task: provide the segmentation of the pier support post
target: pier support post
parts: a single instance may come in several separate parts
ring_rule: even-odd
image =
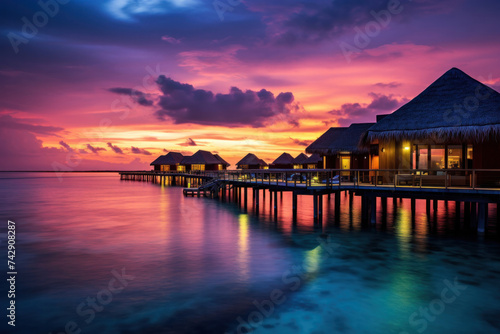
[[[485,233],[487,221],[487,216],[488,204],[486,203],[480,202],[478,208],[478,217],[477,232],[481,234]]]
[[[314,215],[313,213],[314,221],[315,222],[316,222],[318,217],[318,197],[315,192],[313,195],[313,209]]]
[[[496,214],[496,227],[497,233],[500,233],[500,203],[497,203],[496,206],[497,211]]]
[[[461,216],[461,202],[459,201],[455,201],[455,216],[456,224],[460,224]]]
[[[258,213],[260,199],[260,195],[259,193],[260,189],[259,188],[255,188],[255,202],[256,210]]]
[[[415,223],[416,209],[416,200],[415,198],[411,198],[411,219],[412,223]]]
[[[471,202],[471,215],[470,224],[472,228],[476,227],[477,223],[477,203],[475,202]]]
[[[293,221],[296,222],[297,218],[297,192],[295,191],[293,191],[292,196],[292,207],[293,217]]]
[[[245,212],[247,210],[248,194],[248,189],[246,186],[244,189],[244,208]]]
[[[278,197],[278,191],[275,191],[274,194],[274,218],[277,219],[278,211],[277,201]]]
[[[321,194],[322,195],[318,195],[318,223],[321,224],[322,224],[323,212],[323,195]]]
[[[369,210],[369,205],[367,195],[362,195],[361,200],[361,211],[362,224],[366,224],[367,220],[368,222]]]
[[[370,198],[370,223],[373,225],[377,224],[376,223],[377,205],[377,197],[373,195]]]
[[[393,197],[393,208],[397,207],[397,197]]]
[[[470,209],[471,211],[471,203],[469,202],[464,202],[464,224],[468,229],[470,226],[471,214]]]
[[[433,201],[433,213],[435,214],[437,213],[438,205],[438,201],[439,200],[435,199]]]

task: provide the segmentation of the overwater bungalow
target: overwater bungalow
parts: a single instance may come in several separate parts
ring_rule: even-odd
[[[181,162],[184,158],[184,157],[181,153],[175,152],[169,152],[168,154],[159,156],[156,160],[153,161],[150,165],[154,167],[154,171],[176,171]]]
[[[293,168],[296,169],[303,169],[305,165],[305,162],[308,158],[308,156],[303,153],[300,153],[293,161]]]
[[[314,153],[304,161],[304,168],[309,169],[321,169],[323,165],[323,159],[319,154],[315,153]]]
[[[500,94],[489,87],[472,78],[457,68],[448,71],[412,100],[369,128],[364,135],[361,144],[370,149],[370,169],[399,169],[400,180],[410,180],[409,174],[418,174],[424,185],[444,184],[444,169],[500,169],[500,161],[498,157],[500,138]],[[456,185],[468,185],[471,181],[469,173],[464,172],[451,175],[450,183]],[[490,182],[498,183],[498,179],[490,175],[487,179],[484,174],[477,180],[479,183]],[[393,182],[394,175],[386,174],[380,182]]]
[[[238,170],[239,169],[268,169],[268,164],[263,160],[259,158],[254,154],[252,153],[248,153],[245,157],[240,160],[236,165]]]
[[[275,160],[270,164],[269,168],[272,169],[293,169],[294,162],[294,158],[288,153],[284,152]]]
[[[209,171],[218,170],[225,170],[229,164],[219,157],[217,157],[210,152],[202,150],[200,150],[191,156],[185,156],[181,162],[179,171],[187,172],[192,171],[200,171],[211,170]]]
[[[369,150],[367,147],[359,146],[360,139],[364,132],[376,123],[355,123],[348,127],[332,127],[306,148],[306,153],[317,154],[322,157],[323,161],[322,167],[326,169],[367,169],[369,166]]]

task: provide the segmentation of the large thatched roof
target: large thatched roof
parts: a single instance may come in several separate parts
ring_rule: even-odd
[[[181,153],[175,152],[169,152],[168,154],[160,156],[149,165],[175,165],[179,163],[185,158]]]
[[[446,141],[451,140],[480,141],[492,135],[500,135],[500,94],[469,76],[457,68],[453,68],[448,71],[412,100],[391,114],[381,120],[369,129],[363,139],[363,143],[368,143],[376,139],[430,139]]]
[[[308,158],[308,156],[303,153],[300,153],[295,159],[294,157],[293,164],[304,164],[304,163]]]
[[[248,153],[245,157],[240,160],[236,165],[238,166],[243,165],[254,165],[267,166],[267,163],[261,159],[259,159],[256,155],[252,153]]]
[[[183,165],[200,164],[221,164],[221,161],[215,157],[212,153],[202,150],[200,150],[191,156],[188,156],[183,159],[182,162]]]
[[[375,123],[354,123],[349,127],[332,127],[315,141],[306,148],[306,153],[316,153],[325,155],[330,154],[334,155],[340,152],[363,153],[367,153],[366,149],[358,146],[361,136]]]
[[[293,164],[293,162],[294,158],[288,153],[284,152],[284,153],[280,155],[277,159],[272,162],[271,165],[284,165]]]

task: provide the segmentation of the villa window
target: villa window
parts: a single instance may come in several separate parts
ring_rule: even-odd
[[[463,159],[462,155],[463,153],[462,146],[460,145],[449,145],[447,146],[448,152],[448,164],[447,168],[451,169],[452,168],[462,168],[462,163]]]
[[[419,145],[418,148],[418,169],[428,169],[428,149],[426,145]]]
[[[180,172],[185,172],[186,170],[186,166],[182,165],[178,165],[177,167],[177,171]]]
[[[204,171],[205,169],[205,165],[203,164],[194,164],[191,166],[191,170],[196,171]]]
[[[223,165],[222,164],[218,164],[218,170],[223,170]]]
[[[443,145],[431,145],[431,160],[430,169],[434,170],[443,169],[445,168],[445,146]]]

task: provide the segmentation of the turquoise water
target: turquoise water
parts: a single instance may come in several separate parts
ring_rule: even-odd
[[[1,173],[0,181],[1,252],[6,254],[7,219],[16,222],[16,329],[7,326],[4,314],[0,329],[13,333],[259,333],[500,333],[500,245],[497,238],[471,235],[453,221],[454,203],[440,203],[435,217],[426,217],[425,203],[417,202],[416,222],[412,225],[408,202],[402,201],[394,210],[390,201],[385,224],[367,228],[360,224],[360,203],[356,197],[350,211],[347,197],[342,197],[342,210],[339,221],[335,221],[332,200],[324,199],[324,223],[320,226],[312,224],[312,198],[299,196],[298,224],[291,223],[291,198],[286,194],[279,200],[279,220],[273,221],[268,193],[257,216],[250,200],[247,212],[236,204],[211,199],[182,197],[182,188],[157,185],[143,182],[120,181],[117,174],[65,173],[61,180],[51,173]],[[3,293],[2,302],[6,306],[7,298]],[[496,214],[490,212],[491,224]],[[4,281],[3,291],[9,290]]]

